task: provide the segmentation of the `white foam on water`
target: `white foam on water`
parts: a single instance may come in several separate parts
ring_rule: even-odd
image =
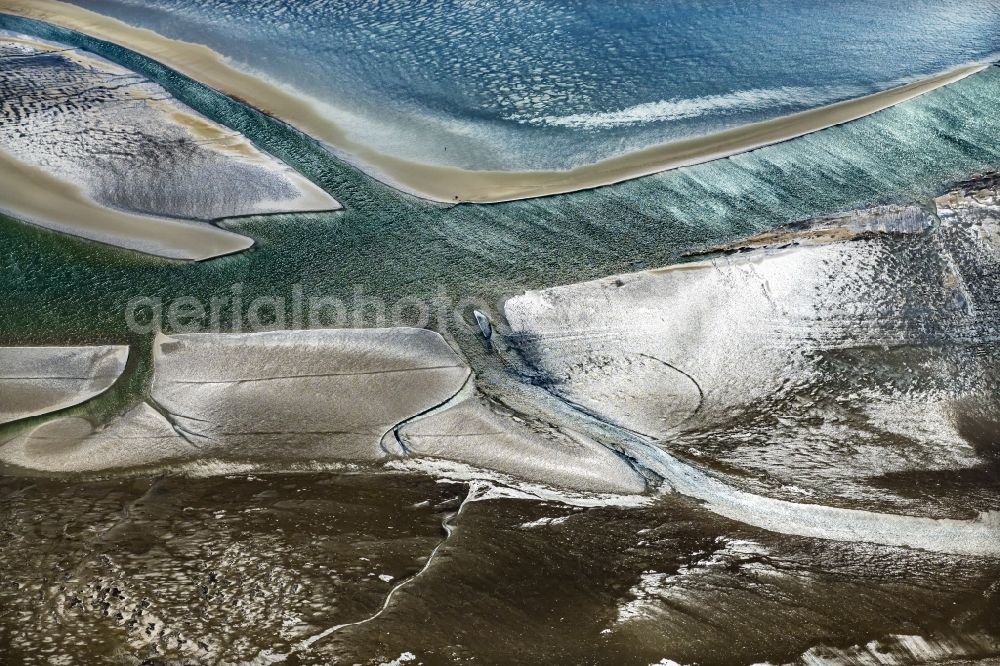
[[[402,666],[416,660],[417,658],[415,654],[409,651],[405,651],[396,658],[388,662],[383,662],[378,666]]]
[[[858,89],[845,87],[824,89],[820,88],[786,86],[772,89],[751,89],[724,94],[682,99],[663,100],[639,104],[618,110],[610,111],[562,115],[526,116],[513,115],[509,118],[526,124],[555,126],[589,130],[685,119],[711,114],[724,114],[728,112],[743,112],[759,109],[770,109],[820,103],[865,94]]]
[[[720,537],[715,540],[720,545],[705,557],[689,565],[681,565],[674,574],[662,573],[650,570],[643,572],[638,582],[630,588],[628,593],[632,598],[628,601],[619,605],[616,624],[624,624],[632,621],[652,618],[656,616],[660,601],[684,594],[681,582],[686,578],[703,574],[733,566],[734,563],[741,567],[743,558],[765,555],[769,552],[761,545],[753,541]]]
[[[519,526],[523,529],[529,529],[559,525],[567,521],[571,516],[562,516],[560,517],[543,517],[536,520],[523,523]]]
[[[995,641],[987,635],[969,635],[958,637],[930,638],[918,635],[891,634],[879,640],[873,640],[863,645],[856,645],[845,648],[826,646],[816,646],[803,653],[798,662],[807,666],[844,666],[850,664],[878,664],[886,666],[903,666],[909,664],[922,664],[946,662],[995,652]]]
[[[430,458],[409,458],[389,461],[383,466],[388,469],[420,473],[435,477],[444,482],[474,483],[480,485],[481,489],[472,501],[492,499],[524,499],[558,503],[570,506],[589,508],[606,506],[610,507],[633,508],[651,505],[656,499],[649,495],[626,495],[603,493],[583,493],[529,482],[490,470],[486,470],[462,463]]]

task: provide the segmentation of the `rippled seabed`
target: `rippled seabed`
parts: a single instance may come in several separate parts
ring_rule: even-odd
[[[466,503],[460,517],[449,520],[469,492],[468,486],[360,470],[356,473],[259,474],[209,478],[3,478],[0,482],[0,646],[16,662],[38,660],[200,663],[288,655],[287,663],[341,663],[422,662],[650,664],[664,659],[709,664],[803,661],[871,663],[879,659],[914,663],[998,654],[997,560],[776,535],[721,518],[676,495],[642,508],[576,508],[558,504],[490,499]],[[125,381],[87,408],[97,419],[117,413],[147,389],[149,339],[127,334],[121,313],[134,294],[211,297],[242,281],[248,295],[286,295],[296,282],[308,293],[350,296],[356,283],[378,297],[478,294],[492,300],[522,291],[670,263],[683,253],[797,219],[878,202],[920,200],[941,192],[949,182],[998,165],[997,68],[859,122],[732,159],[585,193],[493,206],[436,207],[395,193],[336,163],[312,143],[275,123],[135,57],[109,49],[206,114],[229,124],[306,172],[346,204],[343,213],[250,219],[226,225],[259,240],[253,251],[203,264],[181,264],[145,258],[3,220],[0,335],[7,344],[127,342],[137,351]],[[499,373],[471,332],[457,328],[455,341],[484,382]],[[445,524],[456,527],[424,574],[401,588],[377,620],[326,633],[338,624],[362,621],[376,614],[393,586],[419,572],[446,534]]]
[[[722,519],[679,497],[637,509],[581,508],[508,500],[466,502],[457,529],[437,552],[433,566],[399,589],[390,607],[373,622],[329,630],[377,614],[389,590],[421,571],[434,547],[445,538],[441,525],[463,505],[467,488],[410,476],[295,474],[193,479],[162,478],[87,482],[0,479],[3,528],[0,645],[13,663],[129,663],[148,657],[152,663],[240,663],[264,656],[288,656],[287,664],[385,663],[408,653],[418,655],[411,663],[562,663],[651,664],[667,657],[681,663],[721,664],[790,661],[803,655],[846,663],[863,659],[962,657],[997,650],[997,561],[939,555],[910,550],[782,537]]]
[[[834,4],[785,0],[750,3],[697,0],[614,3],[519,0],[502,4],[471,2],[366,2],[270,0],[250,3],[235,0],[87,0],[76,4],[177,39],[208,45],[240,66],[292,86],[327,105],[325,112],[365,145],[422,163],[505,170],[564,169],[680,137],[703,134],[867,94],[964,64],[994,57],[1000,50],[1000,4],[993,0],[848,1]]]

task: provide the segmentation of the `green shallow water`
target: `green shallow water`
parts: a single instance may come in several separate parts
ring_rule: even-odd
[[[1000,165],[1000,114],[1000,69],[995,67],[905,104],[849,124],[739,156],[589,191],[505,204],[441,206],[397,192],[340,161],[313,140],[278,121],[126,49],[51,25],[0,14],[0,27],[83,47],[149,76],[196,110],[249,136],[258,146],[292,164],[339,199],[347,209],[335,213],[282,215],[228,221],[224,226],[257,239],[249,252],[196,264],[165,261],[73,238],[0,217],[0,291],[7,301],[0,311],[0,344],[113,341],[141,343],[144,337],[129,332],[124,316],[128,301],[138,294],[162,299],[230,297],[233,284],[241,284],[243,304],[263,295],[284,298],[291,318],[294,296],[343,298],[354,324],[378,324],[372,298],[391,305],[404,296],[424,301],[445,293],[451,302],[470,297],[492,304],[523,290],[572,282],[674,262],[686,251],[816,215],[878,203],[919,199],[937,194],[951,182]],[[220,321],[227,330],[234,322],[228,305],[222,305]]]

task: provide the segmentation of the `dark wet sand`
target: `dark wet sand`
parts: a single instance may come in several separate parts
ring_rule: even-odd
[[[675,495],[650,508],[581,508],[517,500],[468,502],[426,571],[398,589],[385,611],[369,622],[329,632],[330,627],[374,617],[393,587],[419,571],[446,535],[442,523],[459,508],[466,487],[409,475],[310,474],[84,481],[0,478],[0,651],[15,663],[47,663],[60,654],[74,663],[174,663],[243,662],[291,653],[285,664],[386,663],[412,652],[414,664],[515,663],[646,665],[668,658],[680,663],[719,664],[791,661],[810,649],[825,651],[834,663],[846,663],[851,647],[882,639],[884,654],[914,663],[889,635],[917,636],[951,659],[1000,654],[999,561],[775,535],[722,519]],[[325,631],[326,636],[303,648],[303,642]]]
[[[303,637],[337,623],[363,617],[378,607],[395,582],[419,570],[427,553],[443,538],[442,519],[456,508],[466,489],[424,478],[383,475],[376,482],[362,475],[314,475],[236,476],[202,479],[150,478],[88,482],[0,479],[0,662],[22,664],[51,663],[59,658],[78,664],[133,663],[152,658],[154,663],[211,663],[220,657],[237,662],[252,660],[262,650],[286,651]]]

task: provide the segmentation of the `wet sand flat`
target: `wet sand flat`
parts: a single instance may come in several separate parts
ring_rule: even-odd
[[[91,347],[0,347],[0,424],[54,411],[80,403],[108,389],[123,372],[128,355],[128,348],[124,346],[95,346]]]
[[[18,217],[55,230],[172,259],[200,260],[241,251],[254,245],[249,238],[209,225],[109,209],[93,201],[77,186],[46,173],[43,169],[29,165],[0,150],[0,169],[4,174],[0,187],[0,198],[4,207]]]
[[[997,561],[859,544],[844,544],[776,535],[721,518],[676,495],[641,508],[583,507],[509,499],[475,499],[465,484],[439,483],[420,475],[359,473],[315,473],[85,480],[0,478],[0,527],[9,547],[0,550],[0,651],[15,663],[223,663],[500,664],[523,663],[636,665],[683,663],[913,664],[997,655]]]
[[[269,663],[266,654],[287,652],[301,640],[336,623],[361,619],[372,613],[394,585],[419,571],[423,559],[444,536],[441,524],[464,497],[465,487],[408,475],[309,474],[265,476],[232,475],[207,479],[167,477],[96,481],[20,480],[0,476],[0,581],[0,661],[6,664],[113,663],[203,664],[212,663]]]
[[[242,250],[251,245],[251,240],[200,222],[247,215],[336,210],[339,203],[288,165],[255,147],[246,137],[212,121],[182,104],[155,82],[106,59],[59,42],[29,38],[0,29],[0,160],[6,177],[0,185],[0,209],[42,226],[107,243],[175,259],[202,259]]]

